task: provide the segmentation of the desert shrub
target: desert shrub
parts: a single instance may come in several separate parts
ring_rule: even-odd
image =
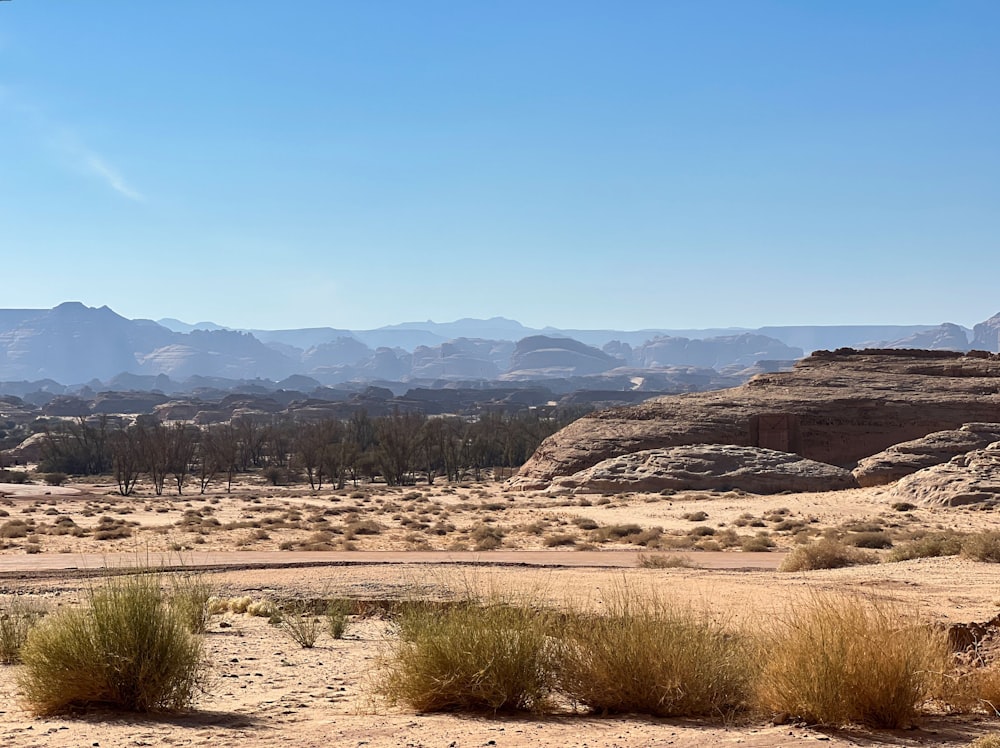
[[[235,613],[241,614],[246,613],[249,607],[254,602],[252,598],[248,596],[242,596],[229,599],[228,602],[228,609]]]
[[[912,511],[918,508],[917,506],[911,503],[907,502],[895,502],[891,504],[892,509],[899,512],[907,512]]]
[[[787,615],[777,617],[766,637],[767,657],[756,689],[759,707],[820,724],[840,725],[854,723],[880,728],[910,727],[920,705],[936,687],[951,658],[946,632],[908,616],[889,603],[844,595],[817,595],[794,606]]]
[[[688,535],[695,537],[699,537],[712,536],[716,534],[715,528],[707,525],[699,525],[692,528],[688,531]]]
[[[314,611],[304,603],[298,602],[289,605],[277,615],[272,616],[284,633],[303,648],[313,648],[318,639],[323,627],[322,623]]]
[[[896,562],[922,558],[958,555],[962,549],[962,536],[956,533],[951,532],[929,535],[895,546],[885,559],[890,562]]]
[[[884,532],[878,530],[873,532],[859,532],[850,534],[845,538],[845,542],[850,545],[858,548],[873,549],[885,549],[893,547],[892,539]]]
[[[753,649],[744,638],[690,609],[674,607],[655,597],[642,598],[622,591],[607,601],[607,611],[600,616],[573,613],[565,627],[566,644],[559,667],[559,683],[562,691],[574,701],[597,713],[638,713],[663,717],[723,714],[743,708],[750,696],[754,670]]]
[[[207,627],[208,619],[212,612],[209,604],[213,599],[211,586],[201,574],[183,574],[171,579],[172,589],[170,599],[171,606],[177,613],[188,627],[191,632],[198,634],[204,633]]]
[[[327,627],[327,631],[333,639],[341,639],[346,631],[349,621],[348,617],[351,610],[351,606],[349,600],[339,599],[329,600],[325,613]]]
[[[25,538],[28,534],[28,528],[27,523],[23,520],[15,519],[3,523],[0,527],[0,538],[10,539],[17,538]]]
[[[840,568],[857,565],[877,563],[877,557],[872,554],[831,539],[822,539],[808,545],[799,546],[784,559],[779,567],[779,571],[791,572]]]
[[[767,532],[760,532],[752,537],[746,537],[740,541],[741,550],[744,552],[766,552],[775,547],[775,543],[771,538]]]
[[[640,553],[637,557],[637,563],[639,567],[653,569],[682,568],[700,568],[700,565],[694,562],[690,556],[679,554],[656,554]]]
[[[703,511],[697,511],[695,512],[685,513],[681,515],[682,519],[694,522],[703,522],[708,518],[708,514]]]
[[[1000,562],[1000,532],[981,532],[968,535],[962,542],[961,555],[974,560],[995,563]]]
[[[26,484],[29,480],[29,476],[25,471],[0,469],[0,482],[3,482],[17,484]]]
[[[544,538],[543,543],[546,547],[570,546],[576,544],[578,538],[574,535],[569,533],[555,533],[549,535]]]
[[[610,540],[619,540],[642,533],[642,528],[637,524],[630,523],[626,524],[611,525],[600,527],[592,532],[592,539],[598,542],[606,542]]]
[[[984,711],[995,716],[1000,708],[1000,666],[994,664],[990,666],[971,667],[971,669],[959,668],[957,674],[949,674],[949,677],[942,679],[942,690],[937,696],[958,711]]]
[[[500,600],[488,600],[482,604],[466,602],[451,606],[409,605],[400,618],[400,640],[384,661],[382,674],[376,688],[391,703],[403,703],[419,711],[492,712],[547,711],[554,680],[556,649],[550,637],[551,624],[548,616],[529,607]]]
[[[0,605],[0,664],[15,664],[21,662],[21,650],[30,631],[41,619],[44,614],[44,609],[19,597],[7,598]]]
[[[62,486],[68,478],[67,473],[57,472],[44,473],[42,477],[45,483],[50,486]]]
[[[85,607],[67,609],[48,617],[30,632],[22,652],[24,667],[18,681],[26,703],[37,714],[51,714],[88,706],[101,706],[141,712],[174,710],[190,705],[201,682],[205,664],[201,639],[191,634],[181,616],[169,607],[158,576],[153,574],[128,574],[109,579],[102,587],[91,589]]]
[[[493,550],[501,547],[504,535],[503,531],[496,527],[485,524],[480,524],[471,531],[471,536],[475,543],[475,550],[480,551]]]

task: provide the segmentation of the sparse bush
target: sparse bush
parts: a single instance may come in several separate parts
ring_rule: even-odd
[[[16,484],[25,484],[29,482],[29,476],[25,471],[15,470],[0,469],[0,482]]]
[[[694,522],[703,522],[708,518],[708,514],[703,511],[698,511],[694,512],[681,514],[682,519]]]
[[[0,527],[0,538],[10,539],[17,538],[25,538],[28,534],[28,528],[27,523],[23,520],[15,519],[3,523]]]
[[[577,538],[575,535],[567,533],[554,533],[544,538],[543,544],[547,547],[570,546],[576,544]]]
[[[1000,748],[1000,733],[992,733],[994,734],[984,735],[972,741],[968,746],[968,748]]]
[[[981,532],[969,535],[962,541],[961,555],[972,560],[995,563],[1000,562],[1000,532]]]
[[[775,543],[767,532],[760,532],[752,537],[746,537],[740,541],[741,552],[767,552],[775,547]]]
[[[57,472],[49,472],[51,473],[46,473],[42,476],[45,483],[50,486],[62,486],[68,478],[67,473]]]
[[[907,616],[889,603],[843,595],[818,595],[794,607],[786,616],[777,618],[773,629],[768,632],[766,647],[769,653],[760,677],[757,695],[760,707],[820,724],[840,725],[852,723],[878,728],[898,728],[911,726],[920,703],[928,697],[950,664],[950,653],[945,632]]]
[[[885,549],[893,547],[892,539],[884,532],[878,530],[873,532],[859,532],[850,534],[845,538],[845,542],[850,545],[858,548],[873,549]]]
[[[419,711],[491,712],[547,711],[553,686],[556,649],[550,637],[551,625],[547,615],[531,608],[490,599],[482,605],[467,602],[451,606],[409,605],[400,618],[400,640],[384,662],[378,689],[391,703],[403,703]]]
[[[348,618],[351,608],[350,601],[342,599],[329,600],[325,613],[327,627],[327,631],[333,639],[341,639],[346,631],[348,624]]]
[[[779,571],[792,572],[841,568],[850,566],[877,563],[877,559],[875,555],[830,539],[822,539],[808,545],[799,546],[784,559],[779,567]]]
[[[962,536],[956,533],[951,532],[928,535],[894,547],[885,560],[892,562],[897,562],[921,558],[925,558],[958,555],[962,549]]]
[[[278,615],[271,615],[277,621],[277,625],[292,639],[303,648],[313,648],[320,635],[323,626],[319,618],[309,606],[301,602],[289,605]]]
[[[30,631],[41,619],[44,614],[44,609],[19,597],[7,598],[0,605],[0,664],[15,664],[21,662],[21,650]]]
[[[31,710],[39,714],[51,714],[88,706],[102,706],[140,712],[176,710],[190,705],[201,680],[205,665],[201,639],[191,634],[180,615],[171,609],[161,589],[160,577],[149,574],[129,574],[110,579],[99,589],[92,589],[85,607],[68,609],[48,617],[30,633],[22,650],[24,665],[19,682],[25,701]]]
[[[608,602],[608,611],[601,615],[573,614],[565,628],[568,641],[560,663],[559,680],[561,688],[572,700],[600,713],[638,713],[662,717],[695,716],[733,712],[743,707],[750,696],[754,670],[752,649],[744,638],[690,609],[676,608],[654,597],[645,599],[621,592]]]
[[[700,568],[700,565],[694,562],[690,556],[679,554],[656,554],[640,553],[637,557],[637,563],[639,567],[650,569],[687,568]]]
[[[911,503],[907,502],[895,502],[891,504],[891,508],[896,511],[901,512],[907,512],[912,511],[918,508],[917,506]]]

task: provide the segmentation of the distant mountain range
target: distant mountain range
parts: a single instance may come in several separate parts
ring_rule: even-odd
[[[124,318],[107,307],[93,308],[69,301],[52,309],[0,309],[0,392],[68,385],[103,387],[114,382],[119,389],[165,390],[246,381],[279,383],[292,377],[298,388],[370,382],[394,382],[440,387],[455,383],[527,383],[537,381],[586,379],[594,388],[650,390],[684,385],[685,377],[703,381],[745,377],[757,370],[784,366],[814,349],[848,347],[910,347],[964,350],[979,348],[997,352],[1000,314],[968,330],[955,324],[892,326],[802,326],[692,330],[651,329],[641,331],[533,329],[504,318],[458,320],[450,323],[412,322],[370,330],[348,330],[329,327],[286,330],[232,330],[207,322],[191,325],[171,318],[157,321]]]

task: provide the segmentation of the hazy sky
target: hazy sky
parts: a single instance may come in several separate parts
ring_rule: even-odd
[[[793,1],[381,0],[204,0],[71,2],[12,0],[0,4],[0,307],[49,307],[66,300],[110,306],[123,315],[270,328],[327,325],[357,329],[410,320],[508,316],[532,326],[658,328],[839,323],[975,323],[1000,311],[1000,6],[996,0],[797,0]]]

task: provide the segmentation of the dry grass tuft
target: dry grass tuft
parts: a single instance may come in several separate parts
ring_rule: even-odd
[[[690,569],[701,568],[701,565],[695,562],[690,556],[681,554],[656,554],[640,553],[637,557],[637,563],[640,568],[655,569],[686,568]]]
[[[637,713],[663,717],[725,715],[739,710],[747,704],[755,671],[754,647],[747,638],[690,609],[674,607],[653,596],[641,597],[624,591],[613,595],[602,615],[572,614],[566,629],[567,642],[560,663],[559,678],[561,688],[572,700],[597,713]]]
[[[845,545],[839,541],[828,539],[822,539],[810,544],[798,547],[787,556],[779,567],[779,571],[792,572],[840,568],[857,565],[877,563],[877,556],[859,549]]]
[[[85,607],[64,610],[47,618],[29,634],[22,652],[24,667],[18,680],[26,705],[37,714],[52,714],[92,706],[99,706],[139,712],[170,711],[190,706],[201,681],[205,664],[201,639],[191,634],[182,616],[170,608],[157,574],[136,573],[111,578],[99,589],[91,590]]]
[[[777,620],[767,637],[767,656],[756,693],[761,708],[777,713],[786,713],[810,722],[833,725],[862,724],[877,728],[911,727],[919,706],[940,683],[940,675],[950,668],[951,658],[946,633],[914,619],[889,603],[843,595],[815,595]]]
[[[27,639],[29,633],[39,622],[45,613],[44,608],[20,597],[15,597],[4,600],[0,605],[0,664],[15,664],[21,662],[21,650]]]
[[[400,640],[383,662],[383,671],[376,689],[391,703],[403,703],[421,712],[545,712],[550,706],[549,698],[554,684],[556,648],[550,637],[552,628],[550,615],[524,605],[497,598],[482,603],[466,602],[448,606],[435,606],[417,603],[407,606],[400,619]]]

